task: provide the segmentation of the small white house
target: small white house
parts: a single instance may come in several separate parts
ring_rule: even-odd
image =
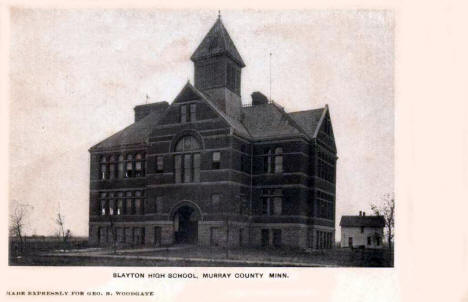
[[[341,233],[341,248],[369,248],[378,249],[383,247],[382,241],[383,235],[383,229],[385,226],[385,219],[381,216],[366,216],[364,212],[360,212],[358,216],[342,216],[340,221]]]

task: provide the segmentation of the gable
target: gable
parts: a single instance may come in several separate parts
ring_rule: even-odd
[[[336,147],[333,129],[329,112],[328,107],[327,105],[326,108],[320,120],[315,136],[318,142],[329,148],[335,152],[336,152]]]
[[[193,86],[188,82],[174,100],[158,124],[158,126],[171,125],[175,126],[180,125],[186,125],[190,123],[181,123],[180,118],[181,105],[195,104],[197,105],[196,114],[196,122],[219,119],[219,123],[223,123],[224,127],[231,127],[233,131],[244,137],[250,137],[244,126],[238,121],[228,116],[218,109],[209,98]],[[188,106],[186,110],[190,110]]]

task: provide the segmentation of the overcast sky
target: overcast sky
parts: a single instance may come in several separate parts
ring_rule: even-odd
[[[60,207],[68,228],[76,235],[87,235],[89,194],[89,148],[133,122],[133,106],[145,103],[145,96],[149,95],[151,101],[172,101],[187,81],[193,82],[193,65],[189,58],[217,18],[217,11],[125,10],[35,10],[12,9],[11,13],[10,86],[10,204],[15,200],[33,206],[27,229],[29,233],[51,234],[55,231],[54,218]],[[380,200],[383,195],[394,191],[394,92],[393,88],[394,58],[393,14],[382,11],[250,11],[222,11],[222,19],[246,65],[242,73],[242,102],[250,104],[250,95],[254,90],[269,94],[269,53],[272,52],[272,98],[290,111],[310,109],[329,105],[338,151],[336,214],[338,226],[341,215],[357,214],[361,210],[371,213],[369,204]]]

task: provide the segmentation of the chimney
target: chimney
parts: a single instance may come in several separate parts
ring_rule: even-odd
[[[266,104],[268,103],[268,99],[265,95],[260,92],[256,91],[251,94],[252,100],[252,104],[253,106]]]
[[[367,213],[363,212],[363,216],[366,216],[366,214]]]
[[[359,216],[362,216],[362,211],[359,211]]]

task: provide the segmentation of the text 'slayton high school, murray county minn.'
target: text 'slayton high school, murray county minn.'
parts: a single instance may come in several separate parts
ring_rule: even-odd
[[[107,245],[162,246],[180,243],[198,244],[202,246],[257,247],[294,247],[308,249],[324,249],[332,247],[335,235],[335,194],[337,153],[328,107],[289,113],[259,92],[253,92],[251,104],[241,105],[241,72],[245,64],[219,17],[191,57],[195,67],[194,85],[187,83],[171,103],[159,102],[134,107],[136,122],[91,148],[89,240],[92,245]]]

